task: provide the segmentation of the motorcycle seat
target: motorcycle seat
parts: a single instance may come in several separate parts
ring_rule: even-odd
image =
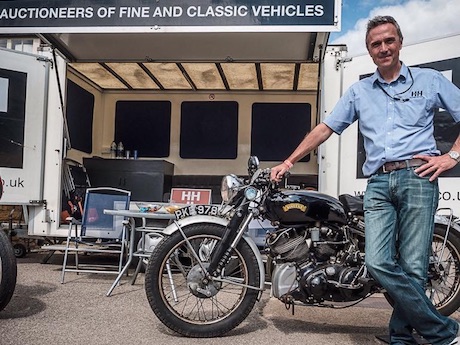
[[[344,208],[347,213],[352,213],[358,215],[364,215],[363,204],[363,196],[353,196],[348,194],[344,194],[339,196],[339,201],[343,204]]]

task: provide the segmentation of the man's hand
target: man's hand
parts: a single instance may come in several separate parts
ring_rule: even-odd
[[[282,163],[272,168],[271,169],[271,180],[275,181],[276,182],[280,182],[286,172],[290,170],[289,169],[288,166],[284,163]]]
[[[432,174],[428,180],[433,181],[438,178],[441,173],[448,170],[452,169],[458,163],[447,154],[443,154],[445,155],[437,156],[416,155],[412,158],[418,158],[426,161],[426,163],[414,170],[420,177],[423,177]]]

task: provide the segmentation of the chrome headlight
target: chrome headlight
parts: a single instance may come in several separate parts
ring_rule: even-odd
[[[237,193],[243,184],[243,183],[237,176],[232,174],[233,175],[227,175],[223,177],[221,185],[221,194],[222,200],[226,203],[230,201]]]

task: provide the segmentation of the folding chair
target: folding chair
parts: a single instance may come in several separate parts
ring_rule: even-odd
[[[64,257],[61,278],[61,283],[64,283],[65,275],[66,272],[75,272],[117,274],[121,272],[123,265],[123,259],[127,245],[127,236],[126,229],[129,223],[121,216],[104,215],[104,209],[123,210],[129,209],[131,192],[121,189],[106,187],[99,187],[97,188],[87,188],[85,196],[85,201],[82,220],[80,221],[72,217],[68,217],[69,225],[68,234],[64,252]],[[100,258],[91,258],[91,254],[87,256],[85,261],[90,261],[87,259],[93,259],[94,263],[87,263],[83,264],[79,262],[79,253],[92,254],[113,254],[119,256],[117,265],[101,262]],[[75,253],[75,265],[69,267],[68,262],[69,253]]]

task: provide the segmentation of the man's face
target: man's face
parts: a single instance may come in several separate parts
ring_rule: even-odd
[[[368,52],[379,69],[389,69],[399,64],[399,52],[402,47],[402,42],[397,32],[396,28],[393,24],[387,23],[378,26],[370,30],[366,41]]]

